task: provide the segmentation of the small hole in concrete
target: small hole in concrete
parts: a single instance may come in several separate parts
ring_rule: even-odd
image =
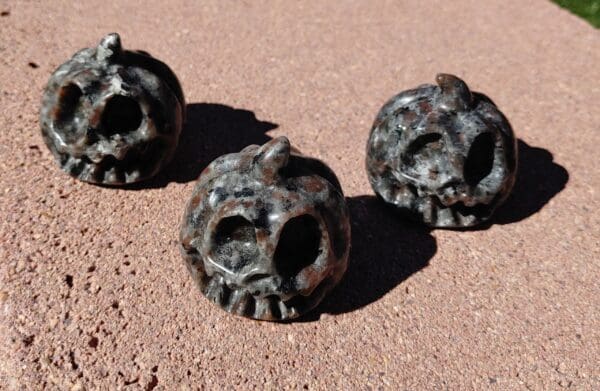
[[[124,385],[126,386],[137,383],[139,381],[139,377],[136,378],[132,380],[124,380]],[[123,376],[124,376],[123,374],[119,372],[120,375]]]
[[[150,382],[146,385],[146,391],[150,391],[154,389],[158,384],[158,379],[156,375],[152,375]]]
[[[88,341],[88,345],[91,347],[95,349],[99,344],[99,339],[97,337],[93,337]]]
[[[73,286],[73,276],[71,275],[66,275],[65,277],[65,281],[69,288],[72,288]]]
[[[25,347],[31,346],[33,342],[35,337],[34,335],[30,335],[28,336],[23,338],[22,340]]]
[[[69,354],[69,359],[71,366],[73,370],[77,370],[78,369],[78,365],[75,360],[75,355],[73,351],[70,351]]]

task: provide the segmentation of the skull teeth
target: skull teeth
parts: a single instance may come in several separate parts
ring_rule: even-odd
[[[135,182],[140,178],[141,174],[140,169],[135,169],[129,170],[122,168],[118,165],[113,165],[107,168],[103,161],[96,163],[84,157],[80,158],[69,156],[66,162],[62,165],[62,169],[69,174],[78,178],[83,181],[97,183],[101,183],[109,185],[116,185],[126,183],[131,183]]]
[[[207,298],[215,303],[228,312],[242,316],[246,316],[261,320],[283,320],[295,318],[299,315],[297,309],[289,306],[277,296],[271,295],[264,297],[254,297],[245,288],[232,288],[228,287],[224,278],[219,274],[215,273],[206,283],[202,289],[202,291]]]
[[[486,204],[465,204],[461,201],[457,201],[452,203],[446,203],[432,196],[427,204],[427,213],[423,214],[424,221],[441,226],[470,226],[476,223],[477,219],[489,212]],[[441,222],[447,222],[442,225]]]
[[[229,312],[238,315],[243,315],[254,312],[255,302],[254,298],[246,291],[242,290],[234,290],[230,296],[228,305],[223,307]]]

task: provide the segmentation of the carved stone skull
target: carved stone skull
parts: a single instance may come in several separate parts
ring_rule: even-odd
[[[122,50],[119,34],[113,33],[104,37],[98,46],[81,50],[53,73],[43,94],[40,118],[42,133],[45,142],[64,171],[83,181],[108,185],[115,185],[140,181],[156,174],[171,159],[180,135],[185,107],[184,97],[178,80],[168,66],[144,52]]]
[[[367,170],[370,182],[376,193],[386,202],[396,206],[400,210],[433,227],[469,227],[487,220],[498,206],[507,198],[514,184],[517,166],[516,140],[509,122],[491,101],[481,94],[473,94],[462,80],[453,75],[441,74],[437,76],[438,86],[424,85],[412,90],[401,92],[385,104],[378,114],[371,131],[367,146]]]
[[[248,146],[240,152],[222,156],[213,161],[201,174],[183,218],[180,236],[182,253],[190,272],[203,294],[228,312],[260,320],[282,320],[295,318],[315,307],[339,281],[346,270],[350,241],[349,215],[340,186],[333,172],[321,162],[290,151],[289,141],[283,136],[261,146]]]

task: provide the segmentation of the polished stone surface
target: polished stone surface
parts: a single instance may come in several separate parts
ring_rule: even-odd
[[[43,138],[62,170],[82,181],[106,185],[120,185],[134,183],[152,177],[170,161],[176,149],[184,119],[185,103],[181,87],[175,75],[166,64],[141,51],[123,50],[119,34],[112,33],[105,36],[97,46],[80,50],[52,73],[43,94],[40,115],[40,122]]]
[[[261,320],[287,320],[296,318],[317,306],[331,289],[338,283],[346,271],[350,246],[350,217],[342,191],[334,173],[320,161],[292,152],[287,137],[279,137],[260,146],[251,145],[238,152],[217,157],[202,173],[188,203],[183,219],[180,233],[181,251],[192,277],[204,295],[230,313]]]
[[[453,228],[472,227],[487,221],[509,195],[515,182],[517,173],[517,141],[509,122],[489,98],[482,94],[471,92],[466,83],[455,75],[438,74],[436,78],[437,86],[426,84],[414,89],[403,91],[391,98],[381,109],[377,115],[367,142],[366,167],[370,183],[377,195],[404,215],[432,227]]]

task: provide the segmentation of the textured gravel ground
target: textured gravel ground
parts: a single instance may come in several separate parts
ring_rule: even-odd
[[[600,237],[598,147],[600,140],[600,32],[547,0],[530,1],[248,2],[123,2],[107,1],[85,3],[0,1],[0,389],[167,389],[227,386],[240,388],[345,389],[383,388],[392,389],[600,389]],[[272,324],[233,317],[206,301],[193,285],[177,249],[178,226],[196,176],[216,156],[284,134],[304,153],[322,159],[335,170],[345,190],[352,215],[353,245],[347,277],[315,313],[296,324]],[[464,232],[423,229],[394,217],[374,200],[364,169],[365,144],[373,118],[382,104],[399,90],[433,82],[436,72],[457,73],[475,90],[487,93],[510,120],[518,136],[522,167],[513,197],[487,229]],[[129,189],[109,189],[78,182],[60,171],[42,141],[37,120],[41,93],[50,73],[77,49],[90,46],[111,30],[120,32],[127,48],[143,48],[170,65],[180,78],[188,101],[188,119],[176,161],[152,182]]]

